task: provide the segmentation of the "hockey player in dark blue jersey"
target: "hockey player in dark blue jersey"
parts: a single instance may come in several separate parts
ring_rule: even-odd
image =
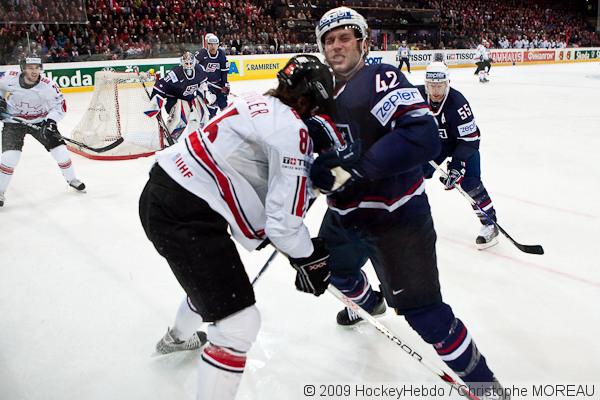
[[[196,110],[200,126],[208,119],[208,107],[215,102],[215,96],[208,88],[208,78],[204,69],[197,61],[190,52],[183,52],[180,65],[169,71],[164,78],[159,79],[155,84],[151,96],[151,108],[144,113],[150,117],[154,117],[164,107],[169,115],[167,127],[171,136],[176,140],[186,128],[192,111]]]
[[[219,109],[222,110],[228,105],[227,98],[230,91],[230,85],[228,81],[229,64],[224,51],[219,48],[219,40],[217,36],[209,33],[205,36],[207,48],[203,48],[198,51],[195,56],[198,61],[205,69],[208,75],[209,88],[216,96],[216,100],[215,105],[209,108],[211,118],[216,114]]]
[[[496,213],[491,199],[481,180],[480,157],[479,149],[480,133],[468,101],[460,92],[450,86],[449,70],[444,62],[432,62],[426,69],[425,85],[418,86],[422,96],[426,98],[439,126],[439,135],[442,145],[442,149],[439,155],[434,158],[434,162],[439,165],[448,158],[447,169],[448,178],[440,178],[447,191],[453,189],[456,184],[460,185],[495,222]],[[475,211],[482,224],[481,230],[476,239],[477,249],[484,249],[497,244],[498,228],[483,214],[474,206]],[[425,178],[431,178],[434,172],[434,167],[427,163],[423,166]]]
[[[462,321],[455,317],[451,307],[442,301],[436,258],[436,236],[426,193],[421,165],[438,155],[441,149],[436,122],[421,94],[396,67],[386,64],[364,65],[369,46],[369,30],[365,19],[353,9],[341,7],[325,12],[316,29],[317,45],[336,76],[336,113],[334,121],[347,143],[335,151],[322,153],[310,167],[313,184],[328,193],[329,206],[319,232],[330,250],[331,283],[371,314],[385,313],[384,297],[387,304],[395,309],[426,342],[432,344],[443,361],[468,383],[482,387],[500,386]],[[367,260],[371,261],[381,283],[382,294],[373,291],[361,269]],[[351,325],[361,319],[346,308],[337,315],[338,324]],[[342,168],[346,173],[332,175],[330,168]]]

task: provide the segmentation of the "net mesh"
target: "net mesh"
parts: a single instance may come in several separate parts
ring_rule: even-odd
[[[162,142],[156,119],[147,117],[143,112],[151,107],[145,90],[151,90],[153,78],[146,74],[131,73],[108,71],[100,71],[95,73],[95,83],[93,95],[89,105],[81,120],[72,133],[73,139],[95,148],[105,146],[122,137],[125,141],[106,155],[129,155],[133,156],[158,150],[162,147]],[[146,89],[141,85],[146,84]]]

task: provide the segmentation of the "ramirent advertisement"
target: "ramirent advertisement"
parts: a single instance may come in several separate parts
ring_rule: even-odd
[[[153,70],[163,76],[172,68],[180,63],[178,58],[159,59],[103,61],[72,63],[51,63],[43,65],[45,75],[56,82],[58,86],[66,92],[92,90],[94,83],[94,73],[103,70],[111,70],[125,72],[132,72],[136,68],[143,72]],[[519,65],[535,63],[550,63],[600,61],[600,48],[567,48],[565,49],[490,49],[490,55],[493,63],[497,65]],[[230,81],[263,79],[274,79],[277,73],[294,54],[284,54],[282,55],[263,55],[235,56],[227,58],[230,66],[228,78]],[[473,67],[476,61],[477,53],[474,49],[457,50],[413,50],[410,56],[411,65],[417,69],[422,69],[431,62],[436,54],[441,54],[446,64],[451,67]],[[367,65],[380,64],[385,63],[397,66],[396,51],[371,51],[365,59]],[[0,72],[20,68],[16,65],[10,66],[0,66]],[[321,58],[321,54],[315,54]]]

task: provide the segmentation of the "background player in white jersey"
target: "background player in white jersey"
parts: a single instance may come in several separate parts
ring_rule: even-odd
[[[459,91],[450,86],[449,68],[442,62],[433,62],[426,67],[425,85],[416,86],[426,99],[438,123],[442,148],[440,154],[434,158],[435,163],[441,165],[445,159],[450,158],[447,164],[447,178],[440,178],[446,189],[451,190],[456,185],[460,185],[492,219],[496,222],[496,213],[491,199],[481,180],[480,155],[479,149],[481,133],[477,125],[468,101]],[[484,249],[497,244],[498,228],[474,206],[475,211],[482,225],[480,232],[476,239],[476,244],[479,249]],[[423,167],[425,178],[431,178],[434,172],[434,167],[425,163]]]
[[[209,117],[208,107],[214,103],[216,99],[215,95],[210,91],[207,84],[208,78],[204,68],[199,64],[191,52],[185,51],[180,60],[180,65],[175,67],[167,73],[165,77],[160,79],[155,83],[151,97],[151,108],[144,113],[149,117],[154,117],[163,107],[168,114],[167,125],[168,133],[176,140],[184,131],[193,117],[197,120],[197,126],[202,127]]]
[[[2,135],[2,153],[0,157],[0,206],[4,206],[6,190],[21,156],[25,136],[29,134],[44,146],[56,161],[67,183],[76,190],[81,191],[85,190],[85,185],[76,178],[74,168],[68,151],[57,127],[57,122],[61,120],[66,112],[66,103],[62,94],[54,82],[42,75],[42,61],[37,55],[30,55],[21,61],[21,71],[10,71],[0,74],[0,118],[3,122]],[[11,118],[26,120],[25,124],[17,122]],[[26,124],[34,124],[34,128]]]
[[[255,305],[254,292],[234,243],[228,232],[228,226],[236,240],[248,250],[253,250],[266,239],[288,257],[297,274],[295,283],[298,290],[320,295],[326,290],[329,278],[328,253],[320,239],[311,239],[303,220],[306,211],[311,185],[307,174],[312,158],[313,145],[303,120],[315,112],[332,112],[333,78],[329,69],[313,55],[299,55],[292,58],[278,74],[279,86],[265,94],[249,93],[237,96],[231,104],[205,127],[203,132],[193,132],[176,144],[158,153],[157,162],[150,172],[150,178],[140,198],[140,219],[147,235],[161,255],[166,258],[173,272],[187,294],[189,304],[179,310],[175,324],[167,339],[180,339],[193,334],[202,320],[211,323],[207,330],[208,343],[203,349],[199,366],[197,399],[231,400],[235,397],[246,361],[246,354],[256,338],[260,324],[260,314]],[[191,308],[198,313],[198,318],[191,315]]]
[[[400,47],[399,47],[397,51],[396,60],[400,62],[399,63],[398,69],[402,71],[403,64],[406,63],[408,71],[408,73],[411,73],[410,68],[410,59],[411,51],[407,44],[408,43],[404,40],[403,40]]]
[[[482,43],[477,46],[476,51],[477,51],[476,58],[478,60],[476,63],[477,67],[474,74],[479,76],[479,80],[481,83],[485,83],[489,81],[489,72],[491,68],[491,64],[489,52],[487,48],[487,41],[484,40]]]

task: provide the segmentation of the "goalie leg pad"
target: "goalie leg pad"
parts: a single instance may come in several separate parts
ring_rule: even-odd
[[[140,218],[147,236],[153,243],[156,249],[167,261],[177,279],[189,297],[191,303],[205,322],[215,322],[255,304],[255,299],[253,289],[234,243],[228,233],[226,220],[204,201],[186,190],[174,181],[156,164],[150,172],[150,179],[143,191],[140,200]]]

